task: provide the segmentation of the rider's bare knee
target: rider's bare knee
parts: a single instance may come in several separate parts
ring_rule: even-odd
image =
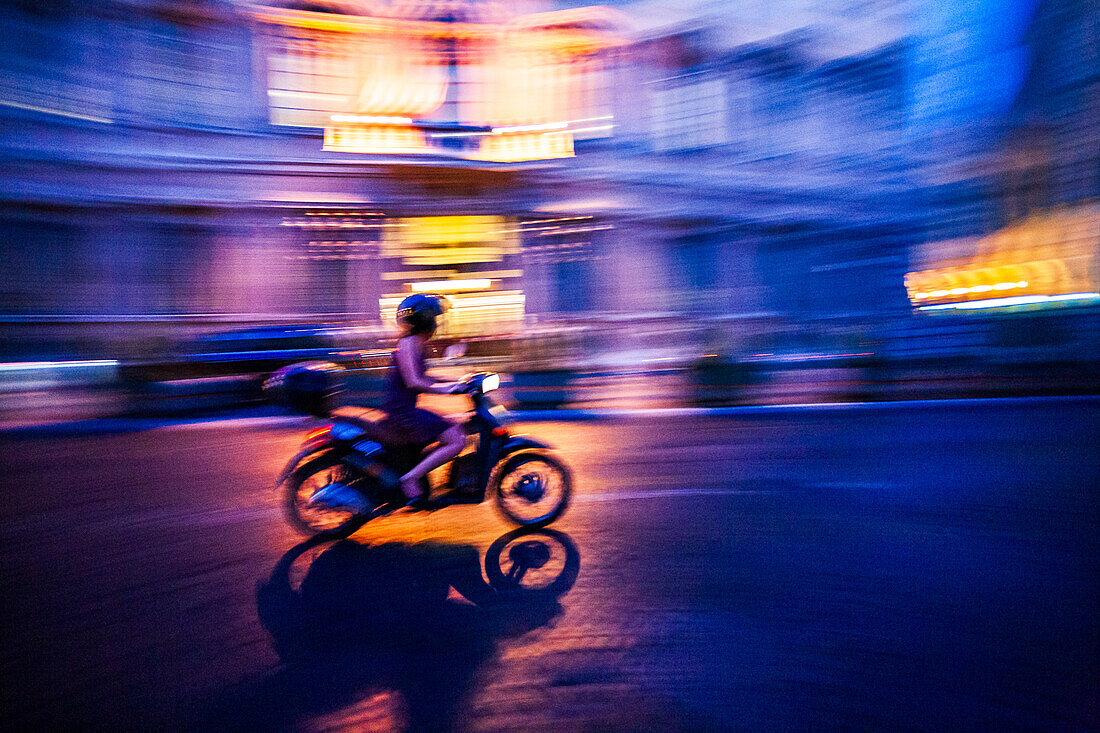
[[[441,436],[444,445],[453,449],[464,447],[466,442],[466,436],[461,426],[453,425],[445,430]]]

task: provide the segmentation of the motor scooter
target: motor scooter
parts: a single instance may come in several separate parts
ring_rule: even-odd
[[[399,477],[413,467],[427,450],[425,446],[404,446],[387,435],[383,422],[343,415],[308,433],[298,451],[277,478],[289,524],[306,536],[347,537],[371,520],[403,508],[407,500],[399,487]],[[449,464],[445,480],[436,489],[445,492],[429,504],[433,511],[455,504],[478,504],[491,498],[502,515],[517,526],[544,527],[560,518],[568,506],[572,492],[571,471],[547,445],[529,437],[512,435],[502,422],[507,411],[488,396],[500,387],[499,375],[482,371],[463,378],[460,392],[469,395],[474,407],[463,427],[468,436],[467,448]],[[354,491],[359,501],[336,506],[314,499],[322,490],[331,495],[335,484],[341,492]],[[426,496],[432,489],[426,476],[422,488]]]

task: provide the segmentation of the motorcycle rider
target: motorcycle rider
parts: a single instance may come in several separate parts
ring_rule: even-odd
[[[426,508],[428,497],[421,494],[420,480],[432,470],[447,463],[459,455],[466,445],[466,437],[462,427],[433,412],[416,406],[419,393],[453,394],[463,390],[463,383],[437,379],[427,375],[425,365],[427,343],[435,334],[439,318],[449,307],[447,300],[439,295],[415,294],[401,301],[396,313],[396,320],[402,333],[394,353],[394,363],[387,374],[385,382],[385,398],[381,408],[386,414],[382,426],[393,443],[422,446],[438,442],[438,446],[400,479],[400,487],[412,508]]]

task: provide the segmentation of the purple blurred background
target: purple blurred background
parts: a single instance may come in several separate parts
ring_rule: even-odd
[[[8,398],[49,387],[117,384],[130,365],[171,364],[167,379],[206,379],[213,372],[188,366],[194,354],[330,351],[384,346],[394,304],[409,292],[439,290],[453,298],[447,335],[482,341],[481,354],[514,373],[536,353],[543,369],[697,369],[703,363],[765,376],[824,359],[846,384],[909,384],[898,394],[922,393],[934,379],[999,380],[995,393],[1030,391],[1064,377],[1056,391],[1088,389],[1097,359],[1100,220],[1100,14],[1094,4],[1063,1],[806,0],[582,3],[378,0],[167,1],[95,0],[88,2],[7,2],[0,12],[9,39],[0,53],[0,221],[4,266],[0,286],[0,387]],[[217,376],[266,370],[241,362]],[[727,385],[737,379],[721,372],[701,380]]]

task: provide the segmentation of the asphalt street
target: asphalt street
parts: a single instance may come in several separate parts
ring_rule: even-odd
[[[281,516],[273,480],[306,431],[307,422],[252,420],[201,422],[101,435],[53,435],[46,431],[0,435],[4,716],[13,729],[584,730],[912,730],[1097,729],[1100,718],[1100,400],[1036,399],[1018,403],[952,404],[597,421],[530,423],[520,430],[555,444],[575,470],[576,500],[551,533],[516,538],[488,504],[380,519],[341,544],[303,545]],[[504,591],[486,558],[506,576],[528,551],[540,555],[522,590]]]

